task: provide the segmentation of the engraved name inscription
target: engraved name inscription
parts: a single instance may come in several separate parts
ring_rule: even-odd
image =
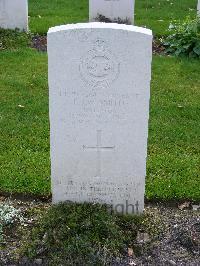
[[[102,92],[94,89],[89,93],[84,93],[81,91],[73,90],[69,90],[65,90],[60,92],[60,96],[63,97],[63,102],[64,100],[66,106],[68,106],[69,110],[63,117],[62,119],[66,121],[66,123],[73,123],[74,125],[79,124],[84,124],[94,122],[101,124],[106,124],[111,122],[123,123],[126,121],[129,110],[131,107],[131,95],[124,93],[112,93],[108,95],[106,91]]]

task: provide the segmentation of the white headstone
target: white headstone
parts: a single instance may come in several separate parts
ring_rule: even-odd
[[[197,11],[197,12],[200,17],[200,0],[198,0]]]
[[[68,25],[51,28],[48,33],[49,86],[50,104],[51,157],[51,170],[53,202],[55,203],[68,200],[76,202],[94,202],[111,204],[116,212],[143,212],[144,200],[146,165],[148,126],[152,52],[152,32],[147,29],[126,25],[99,23],[92,23]]]
[[[111,22],[121,22],[124,24],[133,24],[134,18],[134,4],[135,0],[89,0],[89,11],[90,21],[95,21],[104,20],[105,18],[111,20]]]
[[[27,0],[0,0],[0,28],[11,29],[13,29],[18,28],[18,29],[27,31],[28,29],[28,4]]]

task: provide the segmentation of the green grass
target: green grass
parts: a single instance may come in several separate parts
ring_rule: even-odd
[[[192,60],[155,56],[153,60],[153,68],[149,138],[149,150],[146,189],[146,198],[151,199],[187,199],[200,200],[199,182],[200,178],[200,129],[199,125],[200,111],[200,61]],[[0,93],[1,97],[0,114],[0,126],[1,130],[0,139],[0,191],[16,193],[15,192],[39,195],[50,195],[50,189],[49,131],[48,106],[47,63],[47,55],[33,50],[20,48],[14,51],[4,51],[0,53]]]
[[[152,82],[150,122],[149,137],[149,148],[147,182],[147,187],[146,196],[151,199],[155,198],[164,199],[200,199],[199,180],[200,182],[200,128],[199,124],[200,116],[200,61],[196,60],[179,59],[162,57],[155,57],[153,63],[153,73]]]
[[[171,21],[176,20],[183,20],[186,16],[190,16],[195,17],[197,12],[197,0],[168,0],[170,1],[164,0],[136,0],[135,19],[135,24],[141,26],[145,26],[153,31],[154,35],[163,35],[168,34],[167,30]]]
[[[53,1],[45,0],[30,0],[29,3],[29,16],[30,28],[31,32],[39,33],[42,34],[46,34],[49,28],[58,25],[81,22],[88,22],[88,12],[89,8],[88,5],[89,0],[51,0]]]
[[[89,15],[88,16],[89,9],[88,4],[89,0],[51,0],[53,1],[45,0],[30,0],[29,2],[30,30],[35,33],[46,34],[48,28],[53,26],[70,23],[87,22]],[[145,26],[153,30],[153,33],[157,35],[162,35],[167,33],[166,31],[171,21],[175,19],[182,19],[188,15],[195,16],[197,8],[197,0],[169,0],[171,1],[163,0],[140,0],[136,1],[135,16],[135,24],[139,26]]]
[[[0,186],[1,190],[13,192],[23,192],[48,194],[50,190],[49,167],[49,135],[48,112],[47,66],[47,58],[46,54],[41,54],[27,49],[14,52],[4,52],[0,53],[0,93],[1,97],[0,116],[0,126],[1,130],[0,139]]]

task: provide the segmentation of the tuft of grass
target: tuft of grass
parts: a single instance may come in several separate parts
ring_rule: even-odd
[[[103,265],[107,265],[116,259],[116,257],[121,257],[125,255],[125,252],[128,246],[133,245],[137,235],[138,230],[142,223],[142,216],[138,217],[134,216],[120,216],[108,213],[107,206],[103,205],[86,203],[82,204],[77,204],[68,202],[70,203],[63,203],[51,207],[36,226],[35,226],[25,242],[29,244],[23,248],[23,255],[27,256],[31,259],[34,259],[38,257],[43,258],[48,265],[53,265],[57,264],[61,265]]]
[[[31,35],[24,32],[20,32],[19,30],[14,30],[4,29],[0,28],[0,52],[4,50],[6,50],[15,51],[21,49],[26,48],[30,45],[31,41]]]

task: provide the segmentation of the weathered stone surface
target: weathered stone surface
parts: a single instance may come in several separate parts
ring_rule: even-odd
[[[13,29],[18,28],[18,29],[27,31],[28,29],[28,4],[27,0],[0,0],[0,27],[2,28],[9,29]]]
[[[48,33],[49,83],[50,107],[51,151],[51,167],[53,202],[69,200],[77,202],[95,202],[111,204],[116,212],[142,212],[144,203],[148,126],[152,51],[152,31],[134,26],[102,23],[88,23],[81,24],[69,25],[51,28]]]
[[[133,24],[134,20],[134,5],[135,1],[133,0],[90,0],[89,3],[89,11],[90,21],[109,20],[116,22],[127,24]]]

